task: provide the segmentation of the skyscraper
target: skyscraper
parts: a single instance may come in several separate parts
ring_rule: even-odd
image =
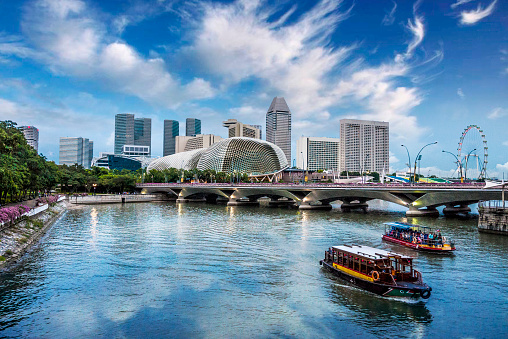
[[[134,118],[134,145],[141,146],[149,146],[151,150],[151,118]]]
[[[27,141],[28,145],[32,146],[35,150],[37,153],[38,151],[39,130],[34,126],[22,126],[20,127]]]
[[[134,145],[134,114],[124,113],[120,114],[115,114],[115,139],[114,154],[121,154],[124,145]]]
[[[80,165],[87,169],[90,168],[91,163],[93,155],[93,142],[86,138],[78,137],[60,137],[59,156],[59,164],[61,165],[65,164],[70,166],[75,164]]]
[[[291,112],[284,98],[282,97],[275,97],[272,102],[267,112],[266,119],[266,141],[273,143],[281,148],[285,154],[290,164],[291,162]]]
[[[149,146],[151,150],[151,119],[147,118],[135,118],[134,114],[124,113],[115,115],[115,143],[114,154],[121,154],[124,145],[134,145]]]
[[[201,120],[199,119],[191,118],[187,118],[186,121],[186,136],[195,136],[199,134],[201,134]]]
[[[256,127],[239,122],[235,119],[229,119],[223,122],[224,127],[228,128],[228,138],[235,137],[248,137],[250,138],[261,139],[260,133],[261,133],[260,129],[256,128]]]
[[[374,171],[380,173],[384,170],[388,172],[389,164],[389,123],[385,122],[347,119],[342,119],[340,122],[340,171],[352,171],[357,172]]]
[[[262,126],[260,125],[251,125],[252,127],[257,128],[260,132],[259,140],[260,139],[262,139]]]
[[[164,120],[164,125],[163,148],[163,156],[175,154],[175,140],[176,136],[179,136],[179,122],[174,120]]]
[[[301,169],[310,171],[325,170],[332,170],[337,171],[339,167],[340,139],[336,138],[318,137],[302,137],[297,140],[296,166]]]

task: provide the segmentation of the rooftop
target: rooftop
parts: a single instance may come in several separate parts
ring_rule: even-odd
[[[333,246],[333,248],[342,251],[374,259],[384,259],[390,257],[398,256],[402,258],[408,259],[412,258],[412,257],[397,253],[375,248],[367,246],[355,245],[345,245],[341,246]]]

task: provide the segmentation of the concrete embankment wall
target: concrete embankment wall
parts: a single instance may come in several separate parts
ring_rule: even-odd
[[[3,229],[0,233],[0,269],[5,270],[17,263],[22,256],[44,235],[51,226],[67,209],[68,201],[64,200],[57,203],[55,206],[39,211],[32,216],[26,217],[10,226]]]
[[[479,207],[479,218],[478,229],[480,232],[493,233],[499,234],[508,235],[508,208],[490,207]]]

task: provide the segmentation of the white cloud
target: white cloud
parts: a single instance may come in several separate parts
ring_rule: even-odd
[[[461,98],[463,99],[465,96],[465,95],[460,87],[459,89],[458,87],[457,91],[457,95]]]
[[[460,23],[464,25],[473,25],[477,23],[479,21],[492,14],[493,11],[497,0],[494,0],[489,6],[484,9],[483,10],[481,4],[479,4],[477,9],[476,10],[466,11],[462,11],[460,14],[461,18]]]
[[[504,117],[508,115],[508,110],[500,107],[497,107],[492,110],[492,112],[487,116],[489,120],[490,119],[496,119]]]
[[[502,145],[507,146],[508,146],[508,141],[504,141],[502,144]]]
[[[392,165],[398,163],[399,163],[400,160],[396,157],[394,153],[390,151],[389,154],[389,161],[390,165]]]
[[[39,130],[39,151],[48,155],[51,151],[55,154],[58,154],[59,142],[59,137],[76,137],[80,136],[94,140],[95,152],[104,151],[104,149],[97,149],[97,145],[106,145],[107,137],[114,128],[114,120],[109,116],[99,112],[101,106],[105,106],[103,102],[90,96],[89,99],[89,105],[82,110],[74,110],[63,106],[59,108],[42,108],[43,104],[22,103],[2,98],[0,98],[0,115],[3,120],[12,120],[17,122],[19,126],[24,125],[35,125]],[[49,160],[58,161],[58,155]],[[76,98],[69,98],[70,101]],[[54,121],[58,121],[57,125]]]
[[[52,71],[56,73],[96,80],[110,89],[136,96],[152,104],[173,108],[186,101],[212,97],[216,92],[207,81],[197,78],[184,85],[167,71],[167,66],[161,58],[145,58],[137,52],[130,45],[107,33],[106,27],[94,15],[82,0],[39,0],[26,10],[22,23],[23,31],[33,44],[38,54],[37,59],[49,65]],[[11,49],[18,48],[18,55],[28,54],[19,45],[11,44]],[[120,20],[115,27],[118,32],[122,30],[121,25],[128,22]],[[0,43],[0,54],[3,47]]]
[[[504,172],[508,171],[508,162],[504,163],[506,164],[498,164],[496,165],[496,169],[499,171]]]
[[[393,5],[394,5],[390,12],[385,15],[382,21],[382,24],[387,26],[393,24],[395,19],[395,13],[397,8],[397,4],[394,0]]]
[[[457,2],[450,5],[451,8],[454,9],[457,7],[470,2],[475,0],[457,0]]]
[[[423,18],[415,15],[414,22],[408,19],[408,23],[406,27],[412,34],[413,38],[409,43],[405,54],[403,55],[400,54],[396,56],[396,61],[400,62],[405,60],[411,58],[415,49],[421,44],[425,35],[425,28],[423,22]]]

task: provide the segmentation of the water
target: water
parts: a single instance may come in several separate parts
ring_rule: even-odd
[[[415,252],[409,249],[380,241],[385,221],[404,220],[403,209],[378,201],[368,214],[310,211],[197,204],[153,203],[73,207],[55,223],[39,244],[9,273],[0,274],[0,337],[193,337],[197,338],[238,337],[244,338],[285,337],[315,338],[320,337],[405,338],[458,337],[479,338],[508,336],[508,318],[507,237],[477,233],[476,219],[421,219],[417,222],[437,227],[454,239],[458,248],[454,256],[440,256]],[[425,302],[412,303],[380,297],[351,286],[320,268],[319,261],[328,247],[346,243],[358,243],[415,255],[415,266],[423,273],[424,281],[433,287],[432,297]]]

